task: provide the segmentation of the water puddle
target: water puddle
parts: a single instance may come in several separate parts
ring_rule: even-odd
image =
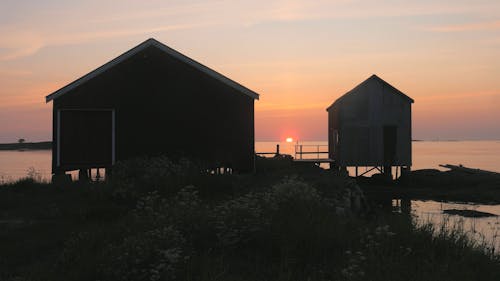
[[[485,243],[490,246],[493,246],[495,252],[500,253],[500,205],[488,205],[468,203],[445,202],[413,200],[395,199],[392,202],[393,211],[413,214],[417,224],[422,225],[427,223],[431,223],[438,228],[445,225],[448,230],[455,228],[461,228],[471,237],[479,243]]]

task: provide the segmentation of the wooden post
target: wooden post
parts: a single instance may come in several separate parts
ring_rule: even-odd
[[[392,182],[393,178],[392,171],[392,166],[390,165],[384,165],[383,169],[383,173],[385,177],[387,180],[391,180]]]
[[[401,199],[401,211],[403,214],[407,214],[407,215],[411,214],[411,200],[407,199],[408,198],[405,198]]]
[[[276,146],[276,156],[279,156],[280,154],[280,146],[278,143]]]
[[[81,182],[84,181],[88,181],[89,179],[89,173],[88,169],[80,169],[79,172],[78,180]]]
[[[355,176],[358,177],[358,166],[356,166],[355,169]]]
[[[112,168],[110,167],[106,167],[105,170],[105,180],[108,181],[111,179],[112,173]]]

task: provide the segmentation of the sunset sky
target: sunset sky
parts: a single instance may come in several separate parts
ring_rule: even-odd
[[[283,140],[287,137],[303,140],[327,140],[327,114],[325,110],[334,100],[370,76],[376,74],[414,99],[413,112],[413,139],[500,139],[500,0],[415,0],[247,1],[230,0],[198,1],[185,0],[139,1],[124,0],[118,1],[89,0],[85,1],[56,0],[38,1],[0,0],[0,143],[15,141],[19,138],[35,141],[51,140],[51,103],[45,104],[45,96],[89,72],[145,40],[152,37],[261,94],[255,108],[256,140]]]

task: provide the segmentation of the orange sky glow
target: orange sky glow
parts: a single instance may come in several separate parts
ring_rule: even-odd
[[[259,93],[261,98],[255,104],[256,141],[284,141],[288,137],[301,141],[327,139],[327,107],[336,99],[370,76],[376,74],[414,99],[413,112],[413,138],[430,140],[461,139],[500,139],[500,2],[496,0],[447,0],[429,1],[392,0],[244,1],[235,0],[203,1],[183,0],[121,1],[119,6],[115,2],[94,0],[78,2],[57,0],[39,1],[21,1],[7,0],[0,2],[0,143],[24,138],[30,141],[51,140],[51,104],[44,103],[45,96],[89,72],[145,40],[152,37]]]

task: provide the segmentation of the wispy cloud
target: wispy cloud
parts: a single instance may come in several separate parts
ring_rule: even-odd
[[[450,1],[398,1],[376,0],[341,0],[293,1],[282,0],[278,1],[266,1],[265,4],[267,8],[257,13],[248,12],[246,16],[247,24],[250,25],[273,21],[280,22],[287,22],[313,20],[336,19],[370,19],[393,18],[411,17],[430,16],[477,15],[494,14],[500,10],[500,5],[497,4],[496,0],[491,1],[487,0],[472,4],[465,2],[459,2],[447,3]]]
[[[443,33],[452,32],[458,32],[479,31],[496,30],[500,30],[500,20],[496,21],[479,22],[462,24],[451,25],[447,25],[435,26],[424,28],[426,30],[436,32],[445,32]]]
[[[34,36],[29,33],[17,33],[14,31],[10,33],[0,32],[0,37],[7,38],[4,40],[0,40],[0,61],[8,61],[30,56],[35,54],[44,47],[51,46],[58,46],[72,44],[79,44],[108,39],[120,38],[143,34],[147,36],[151,36],[157,33],[172,31],[185,30],[210,26],[210,23],[201,23],[199,24],[188,24],[172,25],[137,28],[114,28],[99,30],[101,31],[63,32],[49,33],[41,32]]]
[[[101,39],[119,38],[124,37],[136,35],[147,34],[151,34],[161,32],[184,30],[207,26],[209,25],[204,23],[202,24],[187,24],[171,25],[151,27],[135,28],[129,28],[107,29],[101,30],[96,32],[92,31],[88,31],[82,32],[75,34],[68,33],[62,34],[52,37],[47,40],[47,44],[54,45],[59,45],[74,44],[90,42]]]
[[[0,67],[0,76],[5,77],[25,77],[33,74],[32,73],[32,72],[28,70],[24,70],[8,69],[1,69]]]
[[[0,61],[13,60],[35,54],[43,47],[57,45],[85,43],[104,39],[124,37],[144,34],[149,35],[162,32],[219,26],[228,27],[249,27],[259,24],[274,22],[292,22],[325,19],[359,19],[389,17],[403,17],[419,15],[443,14],[480,13],[489,10],[494,10],[494,2],[487,1],[476,5],[458,3],[450,6],[446,3],[397,1],[389,5],[382,0],[373,1],[365,0],[319,0],[315,1],[287,0],[270,1],[256,0],[251,2],[234,0],[220,0],[205,2],[181,1],[163,5],[139,5],[133,1],[126,1],[119,7],[105,9],[100,9],[102,3],[96,1],[91,5],[72,5],[69,11],[59,11],[57,22],[44,13],[35,13],[34,18],[24,19],[14,26],[0,27]],[[500,28],[500,21],[482,23],[428,27],[435,32],[451,32]],[[35,25],[35,21],[42,24]]]
[[[0,53],[0,61],[7,61],[29,56],[34,54],[38,52],[43,46],[43,45],[30,44],[30,45],[25,46],[21,46],[14,48],[6,48],[1,52]]]
[[[36,32],[27,31],[20,28],[5,27],[0,29],[0,61],[14,60],[15,59],[31,55],[35,53],[43,47],[43,38]]]

